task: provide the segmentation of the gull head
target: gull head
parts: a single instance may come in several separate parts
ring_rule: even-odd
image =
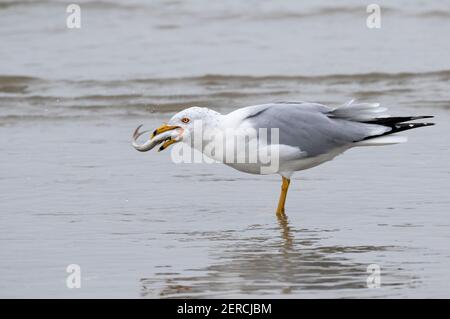
[[[151,131],[139,131],[142,125],[138,126],[133,135],[133,140],[132,144],[135,149],[139,151],[144,152],[151,150],[157,145],[162,144],[157,151],[162,151],[172,144],[184,141],[190,140],[190,136],[194,135],[194,128],[208,126],[216,124],[220,114],[207,108],[194,106],[183,110],[174,115],[167,123],[165,123],[153,131],[149,140],[142,144],[137,143],[137,139],[144,134]]]

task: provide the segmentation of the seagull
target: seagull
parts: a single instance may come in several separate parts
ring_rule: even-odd
[[[255,174],[277,174],[281,176],[281,191],[276,212],[277,216],[285,216],[285,204],[290,181],[294,172],[311,168],[331,160],[352,147],[387,145],[406,142],[406,137],[392,134],[420,127],[435,125],[432,123],[410,123],[414,120],[429,118],[434,116],[410,116],[392,117],[386,114],[387,109],[376,103],[357,103],[353,100],[337,107],[332,107],[317,103],[305,102],[280,102],[249,106],[238,109],[227,114],[222,114],[208,108],[195,106],[183,110],[174,115],[169,121],[153,131],[149,140],[142,144],[137,141],[140,136],[150,131],[140,131],[141,125],[134,131],[132,145],[137,151],[146,152],[161,144],[158,151],[162,151],[171,145],[180,142],[203,153],[206,157],[225,164],[243,172]],[[232,143],[231,147],[237,154],[230,160],[226,158],[229,148],[227,142],[215,143],[224,149],[205,147],[215,140],[223,141],[223,137],[233,138],[249,135],[239,148]],[[259,151],[264,150],[269,154],[265,161],[260,159],[249,161],[248,151],[254,141],[258,143]],[[272,169],[267,169],[267,158],[271,161],[276,158],[278,165],[273,165]],[[200,143],[193,142],[196,136],[201,130]],[[235,161],[240,155],[241,161]]]

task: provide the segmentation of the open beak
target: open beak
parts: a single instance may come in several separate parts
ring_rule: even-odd
[[[162,151],[172,144],[177,143],[178,141],[174,139],[171,139],[167,140],[162,144],[158,150],[158,152]]]
[[[177,126],[175,126],[164,124],[163,125],[153,131],[151,139],[158,135],[167,131],[173,130],[181,127]]]
[[[132,144],[135,149],[139,151],[144,152],[148,151],[152,149],[157,145],[162,144],[158,151],[162,151],[172,144],[181,141],[182,128],[178,126],[174,126],[165,124],[153,131],[151,139],[143,144],[139,144],[137,141],[138,138],[149,131],[145,131],[141,132],[138,130],[143,126],[141,125],[134,131],[133,136],[133,140]]]

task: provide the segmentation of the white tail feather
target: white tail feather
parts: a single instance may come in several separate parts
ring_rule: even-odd
[[[374,146],[389,145],[394,144],[403,143],[407,142],[408,138],[405,136],[394,135],[391,135],[387,136],[382,136],[369,139],[357,142],[353,145],[358,146]]]
[[[330,113],[333,117],[346,119],[356,121],[369,121],[378,118],[387,116],[383,114],[388,108],[380,107],[380,103],[354,103],[354,100],[351,100],[343,105],[336,108],[332,111]]]

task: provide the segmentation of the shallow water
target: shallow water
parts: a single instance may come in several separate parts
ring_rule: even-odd
[[[280,184],[278,177],[246,175],[221,165],[171,163],[169,152],[141,154],[133,150],[129,143],[130,131],[139,119],[131,118],[78,120],[46,121],[7,124],[1,127],[2,209],[0,228],[1,258],[1,295],[11,297],[96,297],[233,297],[256,296],[295,297],[448,297],[450,220],[448,216],[449,156],[448,139],[447,112],[425,109],[425,113],[438,115],[436,127],[410,132],[410,143],[388,147],[351,150],[334,161],[297,175],[292,183],[287,205],[288,220],[277,220],[274,213]],[[65,286],[65,267],[73,262],[82,266],[82,288],[69,290]],[[380,265],[382,272],[382,288],[366,289],[366,267],[374,263]],[[157,116],[146,122],[152,127],[161,122],[164,116]]]
[[[0,297],[133,297],[156,298],[253,297],[300,298],[449,297],[450,263],[449,135],[450,79],[449,42],[442,40],[449,30],[449,13],[432,1],[424,7],[388,5],[381,30],[369,30],[364,27],[365,7],[356,1],[337,7],[327,0],[306,8],[292,2],[236,2],[225,7],[217,0],[208,9],[193,2],[155,1],[144,5],[142,1],[88,1],[85,6],[86,19],[79,33],[64,28],[65,5],[57,1],[0,2],[0,164]],[[131,133],[139,123],[153,129],[175,112],[190,105],[211,106],[224,113],[241,106],[277,100],[308,100],[337,105],[351,98],[384,103],[394,115],[435,115],[437,126],[405,132],[411,140],[403,145],[353,149],[325,165],[294,175],[287,203],[287,219],[277,219],[274,213],[280,188],[279,176],[247,175],[221,165],[195,164],[175,164],[170,161],[170,151],[138,153],[130,145]],[[67,264],[81,265],[82,288],[66,288]],[[381,266],[381,288],[367,289],[367,268],[371,263]]]

